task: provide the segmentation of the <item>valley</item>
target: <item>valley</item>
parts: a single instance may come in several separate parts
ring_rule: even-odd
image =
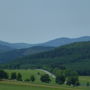
[[[0,88],[4,90],[8,90],[12,88],[14,90],[14,89],[21,90],[19,89],[26,90],[30,90],[28,89],[37,90],[75,90],[89,90],[90,88],[90,50],[90,41],[85,41],[81,42],[75,42],[70,44],[58,46],[59,47],[50,47],[49,45],[43,46],[33,46],[28,48],[16,49],[11,49],[10,47],[9,51],[5,51],[0,53],[0,70],[4,70],[8,75],[8,79],[1,79],[0,82]],[[75,87],[71,83],[70,87],[69,84],[65,84],[66,81],[67,83],[69,78],[73,78],[75,78],[77,81]],[[62,78],[66,79],[65,80],[62,85],[58,80],[60,80],[55,78],[58,78],[58,74],[60,79],[61,76],[61,80],[63,80]],[[51,81],[45,81],[44,83],[41,79],[45,74],[47,79]],[[11,79],[13,78],[12,74],[17,75],[19,75],[17,80],[16,75],[15,77],[14,75],[15,79]],[[69,77],[69,73],[71,76]],[[47,80],[46,78],[45,80]],[[1,72],[2,74],[2,71]],[[32,81],[33,80],[35,81]]]

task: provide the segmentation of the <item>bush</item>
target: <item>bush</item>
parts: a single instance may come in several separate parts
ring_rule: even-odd
[[[34,82],[35,80],[35,78],[33,74],[30,78],[30,81]]]
[[[65,76],[63,75],[58,75],[60,76],[56,76],[56,83],[60,84],[64,84],[65,82]]]
[[[67,84],[66,82],[67,85],[79,86],[80,85],[79,80],[78,74],[75,72],[71,72],[70,72],[68,77],[67,75],[67,82],[66,80]]]
[[[37,75],[40,75],[40,72],[38,72]]]
[[[51,81],[49,75],[47,74],[43,74],[45,75],[42,75],[40,79],[42,82],[49,83]]]
[[[17,78],[16,72],[12,72],[14,73],[11,73],[11,80],[16,80]]]
[[[17,75],[17,78],[15,78],[19,81],[22,81],[22,76],[19,72]]]
[[[0,80],[4,79],[8,79],[9,75],[8,77],[8,73],[3,70],[0,70]]]
[[[90,86],[90,83],[88,82],[87,81],[86,86]]]

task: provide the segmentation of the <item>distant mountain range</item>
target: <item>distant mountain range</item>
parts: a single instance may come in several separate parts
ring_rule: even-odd
[[[89,41],[90,41],[90,36],[84,36],[86,37],[74,38],[60,38],[49,41],[44,43],[38,44],[34,44],[20,43],[10,43],[2,41],[0,41],[0,62],[9,61],[16,58],[23,56],[30,55],[46,51],[48,51],[54,48],[69,44],[76,42]]]
[[[69,44],[76,42],[89,41],[90,41],[90,36],[83,36],[85,37],[75,38],[58,38],[44,43],[38,45],[45,46],[49,46],[56,47]]]
[[[2,45],[7,46],[11,48],[16,49],[28,48],[33,46],[33,44],[21,43],[11,43],[3,41],[0,41],[0,45]]]
[[[0,40],[0,45],[3,45],[10,48],[14,49],[18,49],[27,48],[35,46],[43,46],[56,47],[68,44],[75,42],[88,41],[90,41],[90,36],[83,36],[85,37],[75,38],[59,38],[52,40],[49,41],[44,43],[39,44],[35,44],[21,43],[12,43],[1,41]]]
[[[7,46],[0,44],[0,53],[8,52],[9,51],[14,50],[14,49],[8,46]]]
[[[0,42],[0,68],[15,68],[13,69],[20,68],[24,69],[27,68],[42,68],[59,67],[63,66],[69,69],[72,69],[79,72],[79,74],[84,75],[90,75],[90,36],[85,36],[87,37],[73,38],[61,38],[49,41],[45,43],[39,44],[32,44],[20,43],[16,43],[14,44],[1,41]]]

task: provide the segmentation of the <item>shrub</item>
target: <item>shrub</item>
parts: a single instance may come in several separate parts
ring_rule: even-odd
[[[49,75],[47,74],[43,74],[45,75],[42,75],[40,79],[42,82],[49,83],[51,81]]]
[[[22,81],[22,76],[19,72],[17,75],[17,78],[15,78],[19,81]]]
[[[16,72],[12,72],[14,73],[11,73],[11,80],[16,80],[17,78]]]
[[[8,77],[8,73],[3,70],[0,70],[0,80],[4,79],[8,79],[9,75]]]
[[[30,81],[34,82],[35,80],[35,78],[33,74],[30,78]]]

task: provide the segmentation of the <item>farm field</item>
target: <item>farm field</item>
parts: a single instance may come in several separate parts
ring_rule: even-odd
[[[35,82],[27,82],[13,81],[5,80],[7,81],[0,81],[0,90],[90,90],[90,87],[86,87],[86,83],[89,82],[90,82],[90,77],[88,76],[80,76],[79,79],[80,77],[80,82],[82,85],[83,86],[75,87],[63,85],[57,85],[54,80],[55,80],[55,79],[51,77],[52,82],[48,84],[47,83],[43,83],[38,79],[40,79],[40,75],[41,75],[45,74],[46,73],[40,70],[6,70],[9,74],[13,72],[20,73],[22,74],[23,80],[24,80],[30,77],[30,75],[34,75],[36,79]],[[38,74],[39,72],[40,74],[39,76]]]

